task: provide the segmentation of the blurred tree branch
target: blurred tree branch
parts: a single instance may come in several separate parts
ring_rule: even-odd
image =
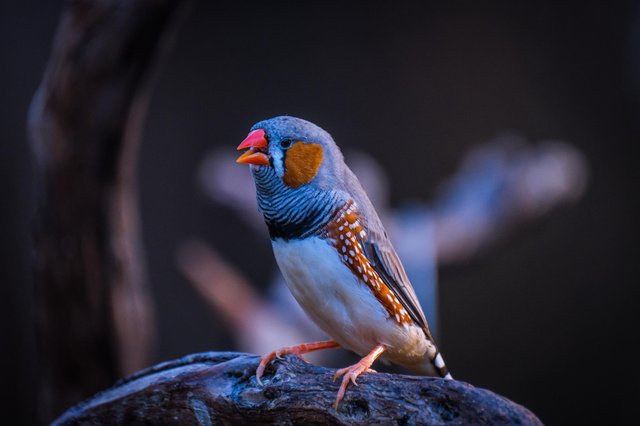
[[[135,162],[152,81],[158,58],[167,48],[182,9],[180,0],[66,1],[57,31],[50,60],[29,112],[29,136],[35,158],[37,207],[34,223],[36,310],[38,328],[39,384],[39,421],[48,421],[70,405],[107,386],[126,373],[130,373],[148,364],[153,338],[152,308],[144,282],[135,185]]]
[[[332,407],[339,384],[331,381],[333,370],[311,365],[294,356],[287,356],[271,365],[267,371],[263,386],[257,385],[254,374],[260,357],[239,353],[219,353],[211,352],[191,355],[179,360],[163,363],[121,381],[111,388],[69,410],[55,421],[53,425],[99,425],[108,422],[123,423],[166,424],[169,418],[172,424],[310,424],[369,425],[373,424],[486,425],[542,425],[538,418],[525,408],[487,390],[476,388],[461,381],[446,381],[441,379],[378,373],[362,375],[359,379],[360,387],[351,386],[337,411]]]

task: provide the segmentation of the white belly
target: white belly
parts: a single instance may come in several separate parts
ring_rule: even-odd
[[[302,240],[275,240],[272,244],[276,260],[294,297],[314,322],[330,336],[342,346],[363,356],[371,351],[378,344],[385,344],[388,349],[383,357],[410,368],[414,364],[423,362],[426,352],[433,348],[417,325],[405,327],[388,318],[388,313],[369,288],[357,279],[348,267],[344,265],[334,247],[325,240],[317,237],[310,237]]]

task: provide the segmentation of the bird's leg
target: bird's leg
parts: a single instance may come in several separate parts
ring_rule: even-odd
[[[355,364],[349,367],[343,368],[337,371],[334,376],[334,382],[338,377],[343,376],[341,385],[337,395],[334,407],[337,411],[340,402],[344,397],[347,387],[350,382],[357,386],[356,380],[358,376],[364,372],[376,372],[370,368],[373,363],[385,350],[385,345],[379,344],[367,355]]]
[[[259,384],[262,384],[261,379],[262,376],[266,367],[274,357],[280,358],[281,356],[290,354],[298,356],[303,354],[325,349],[339,348],[339,344],[332,340],[327,341],[323,341],[296,345],[288,347],[283,347],[275,351],[269,353],[263,356],[256,371],[256,379]]]

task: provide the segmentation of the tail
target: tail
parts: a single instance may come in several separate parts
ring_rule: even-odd
[[[438,349],[436,349],[433,358],[430,359],[430,361],[437,373],[437,375],[447,380],[454,380],[448,369],[441,354]]]
[[[420,362],[411,366],[407,365],[405,366],[415,373],[423,375],[439,377],[448,380],[452,380],[453,378],[445,364],[444,360],[438,349],[434,347],[435,350],[428,352]]]

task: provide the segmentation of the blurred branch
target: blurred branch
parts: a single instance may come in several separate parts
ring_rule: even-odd
[[[135,186],[135,161],[157,59],[167,46],[175,29],[181,1],[176,0],[66,1],[43,80],[33,100],[29,114],[29,133],[35,160],[38,206],[34,221],[35,277],[37,304],[40,377],[39,421],[47,421],[67,407],[111,383],[123,374],[137,370],[148,363],[153,337],[152,308],[144,283]]]
[[[330,379],[335,371],[305,363],[298,358],[290,356],[275,362],[267,371],[263,386],[256,385],[255,371],[259,358],[240,353],[211,353],[191,355],[182,359],[161,364],[139,373],[69,410],[55,421],[53,425],[98,425],[106,423],[164,424],[169,421],[173,424],[336,424],[343,425],[408,424],[541,425],[536,416],[525,408],[487,390],[476,388],[463,382],[421,377],[376,373],[363,375],[359,380],[360,387],[351,386],[337,412],[332,406],[339,385]]]
[[[507,133],[469,152],[453,177],[441,185],[440,196],[433,202],[433,220],[438,263],[443,264],[463,261],[476,255],[496,240],[507,234],[515,227],[526,223],[545,214],[558,206],[580,199],[586,189],[588,180],[588,164],[583,154],[571,145],[562,141],[542,141],[534,145],[527,144],[525,140],[516,134]]]

